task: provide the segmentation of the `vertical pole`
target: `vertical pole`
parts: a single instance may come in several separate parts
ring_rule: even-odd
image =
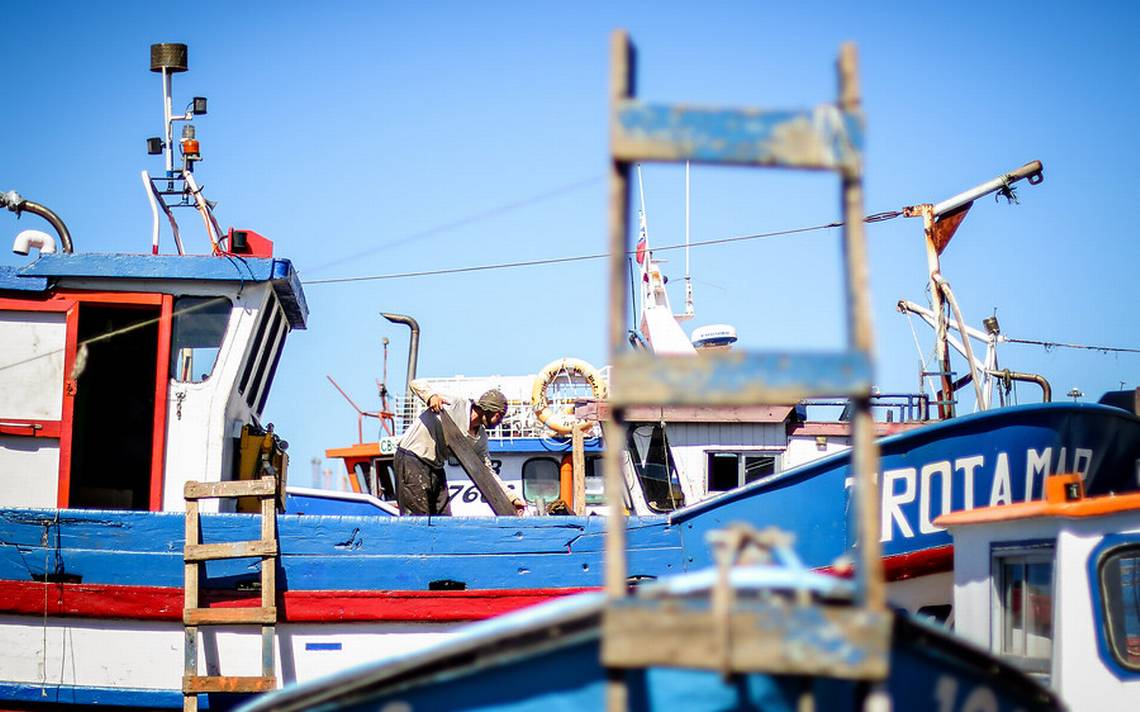
[[[261,541],[266,542],[277,542],[276,523],[276,514],[278,493],[283,486],[279,478],[280,474],[276,477],[262,477],[263,481],[270,481],[274,483],[274,495],[267,497],[263,497],[260,502],[261,526]],[[276,612],[276,566],[280,551],[273,556],[262,557],[260,574],[261,582],[261,608],[273,608]],[[275,678],[275,625],[263,625],[261,629],[262,647],[261,658],[262,678]]]
[[[617,415],[612,407],[604,426],[604,434],[607,445],[604,452],[605,485],[608,507],[605,559],[605,590],[609,599],[619,599],[625,596],[627,579],[624,485],[621,469],[624,437]],[[609,237],[609,354],[611,363],[615,363],[622,349],[626,308],[625,263],[628,246],[629,164],[614,159],[611,147]],[[632,94],[633,52],[626,32],[619,30],[614,32],[611,43],[611,121],[615,120],[618,104]],[[628,696],[621,670],[610,671],[607,683],[607,709],[613,712],[627,710]]]
[[[198,666],[198,626],[184,625],[184,648],[183,708],[184,712],[197,712],[198,707],[197,693],[186,691],[189,680],[197,676]],[[186,611],[197,608],[199,604],[199,574],[201,563],[184,561],[184,624]],[[199,502],[195,500],[186,500],[184,539],[185,546],[200,544]]]
[[[855,471],[855,509],[858,553],[858,591],[864,605],[875,611],[885,610],[885,595],[881,557],[879,513],[880,497],[876,480],[879,466],[878,446],[874,439],[874,426],[870,410],[870,393],[857,397],[855,404],[852,463]],[[873,336],[870,318],[869,284],[863,210],[862,165],[844,167],[842,172],[843,210],[844,219],[843,248],[846,269],[849,348],[870,355],[873,350]],[[840,107],[850,112],[859,111],[861,102],[857,74],[857,58],[854,45],[846,42],[841,49],[839,63]]]
[[[936,346],[937,360],[941,373],[940,377],[941,391],[938,395],[938,410],[940,419],[946,419],[954,416],[954,393],[950,371],[947,320],[941,287],[936,282],[935,276],[940,274],[940,263],[938,250],[934,241],[934,224],[933,205],[925,204],[920,206],[923,221],[925,245],[927,257],[932,310],[936,317]],[[963,340],[969,338],[963,333]]]
[[[609,354],[611,363],[615,362],[622,349],[626,306],[625,273],[625,257],[628,245],[629,164],[611,159],[610,175],[609,256]],[[606,590],[610,597],[623,597],[626,589],[625,534],[623,483],[620,452],[623,440],[612,408],[606,426],[605,472],[607,500],[610,511],[607,521],[606,574]],[[617,103],[630,96],[631,52],[627,33],[620,30],[614,33],[611,48],[611,120],[616,111]]]
[[[585,426],[579,425],[572,430],[572,512],[579,517],[585,514],[585,471],[584,436]]]
[[[173,170],[172,124],[171,120],[172,116],[172,75],[167,67],[163,67],[162,72],[164,103],[165,166],[168,177]]]

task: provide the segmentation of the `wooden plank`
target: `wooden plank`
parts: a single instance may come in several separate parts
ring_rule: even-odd
[[[183,676],[183,690],[184,694],[209,693],[249,693],[264,692],[276,689],[276,676]]]
[[[689,405],[687,406],[628,406],[622,414],[626,423],[658,423],[662,421],[669,423],[784,423],[795,408],[791,405]],[[592,403],[575,409],[575,415],[580,418],[593,418],[600,421],[610,417],[610,408],[608,403]]]
[[[828,104],[805,110],[728,109],[646,103],[632,98],[620,98],[615,101],[611,124],[611,145],[614,160],[629,163],[648,161],[693,162],[851,171],[860,167],[863,135],[863,115],[856,109],[844,109]]]
[[[199,596],[199,578],[200,564],[195,562],[184,562],[183,610],[197,608]],[[184,630],[184,677],[196,677],[198,661],[198,627],[188,625]],[[197,501],[186,500],[186,507],[184,531],[185,548],[197,545],[200,540],[200,527],[199,506]],[[195,694],[184,695],[183,712],[198,712],[198,700]]]
[[[708,609],[697,608],[682,602],[631,602],[611,603],[603,615],[603,665],[617,668],[676,667],[735,672],[759,672],[869,680],[883,680],[889,670],[891,615],[848,606],[776,604],[740,604],[730,614],[727,637],[722,635],[725,621]]]
[[[185,637],[184,644],[184,679],[197,676],[197,668],[198,648],[197,644],[198,628],[193,626],[187,626],[184,630]],[[191,694],[184,697],[183,712],[198,712],[198,701],[196,695]]]
[[[575,515],[580,516],[585,515],[585,464],[584,441],[584,426],[580,425],[573,429],[572,436],[572,477],[573,481],[572,498],[572,510]]]
[[[189,608],[184,611],[183,616],[184,624],[188,626],[205,625],[275,624],[277,618],[276,607],[266,607],[228,607],[206,608]]]
[[[188,500],[247,496],[266,497],[272,497],[276,495],[276,487],[275,478],[263,478],[256,480],[215,482],[186,482],[184,489],[184,497]]]
[[[642,353],[626,353],[617,358],[611,376],[611,407],[642,405],[752,405],[760,403],[794,403],[808,397],[825,396],[869,396],[872,383],[872,370],[868,354],[858,351],[831,353],[753,353],[735,351],[731,352],[687,356],[658,356]]]
[[[515,508],[491,471],[475,451],[471,441],[445,411],[441,411],[439,415],[446,444],[491,507],[493,512],[499,516],[517,516]]]
[[[276,560],[262,562],[261,571],[261,599],[263,608],[276,605]],[[275,541],[277,537],[276,517],[277,511],[275,499],[261,499],[261,539],[267,541]]]
[[[261,628],[261,667],[263,676],[273,676],[275,669],[275,626],[271,625],[266,625]]]
[[[187,562],[196,562],[225,559],[256,557],[275,557],[278,552],[277,542],[272,540],[268,541],[255,540],[210,544],[185,545],[184,556]]]
[[[188,562],[184,564],[184,608],[196,608],[198,604],[199,580],[199,563]],[[184,538],[186,546],[198,545],[200,541],[200,520],[198,503],[194,501],[187,501],[186,506]]]

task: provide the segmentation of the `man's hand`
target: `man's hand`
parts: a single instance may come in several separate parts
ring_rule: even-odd
[[[450,401],[437,394],[431,394],[427,401],[427,405],[430,410],[435,413],[441,412],[442,406],[450,403]]]
[[[515,508],[517,515],[521,515],[525,513],[527,506],[526,502],[520,498],[514,498],[512,503]]]

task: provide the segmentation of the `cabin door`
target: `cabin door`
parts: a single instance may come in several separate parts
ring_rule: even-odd
[[[60,292],[47,299],[0,299],[0,506],[157,510],[161,508],[172,298],[162,294]]]
[[[73,338],[77,307],[73,300],[0,299],[0,506],[11,506],[52,508],[59,505],[61,473],[66,471],[65,454],[68,450],[70,412],[65,393],[70,355],[74,353]]]
[[[171,297],[147,294],[129,295],[110,294],[80,296],[75,327],[74,352],[65,399],[71,410],[70,439],[66,473],[61,467],[60,490],[61,507],[139,510],[161,510],[165,436],[166,399],[169,365]]]

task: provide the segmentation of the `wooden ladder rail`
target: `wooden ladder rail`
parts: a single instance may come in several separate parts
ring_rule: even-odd
[[[784,639],[761,626],[736,624],[766,613],[762,607],[733,612],[733,646],[713,669],[734,673],[761,672],[802,676],[823,675],[868,681],[873,695],[880,695],[889,660],[890,614],[886,609],[879,533],[878,452],[870,407],[872,338],[866,246],[863,226],[862,121],[854,45],[844,45],[838,61],[839,101],[808,110],[705,109],[686,105],[649,104],[633,98],[634,50],[625,31],[617,31],[611,45],[609,269],[609,343],[612,406],[605,424],[605,484],[608,502],[605,581],[608,602],[603,616],[602,661],[608,672],[607,706],[612,712],[628,708],[625,671],[652,666],[675,666],[708,669],[716,657],[702,654],[711,627],[708,612],[667,611],[661,604],[629,596],[621,453],[623,410],[635,405],[750,405],[760,403],[792,403],[817,395],[843,395],[853,404],[852,468],[855,476],[852,530],[856,533],[856,606],[819,606],[819,631],[842,636],[860,652],[858,664],[849,665],[820,648],[803,655],[780,655]],[[847,338],[847,350],[832,354],[731,352],[683,356],[657,356],[625,350],[628,289],[626,263],[630,248],[629,212],[631,167],[643,161],[769,166],[834,172],[841,180]]]
[[[185,658],[182,688],[184,712],[197,712],[199,693],[252,693],[276,689],[275,660],[275,628],[278,618],[276,604],[276,572],[279,549],[276,522],[276,509],[279,495],[277,477],[267,476],[254,480],[215,482],[187,482],[184,489],[186,505],[184,561],[184,594]],[[198,641],[199,627],[214,625],[261,625],[261,676],[198,675]],[[209,560],[261,557],[261,607],[231,607],[217,608],[199,607],[201,565]],[[260,502],[260,540],[205,544],[201,542],[199,500],[255,496]]]

